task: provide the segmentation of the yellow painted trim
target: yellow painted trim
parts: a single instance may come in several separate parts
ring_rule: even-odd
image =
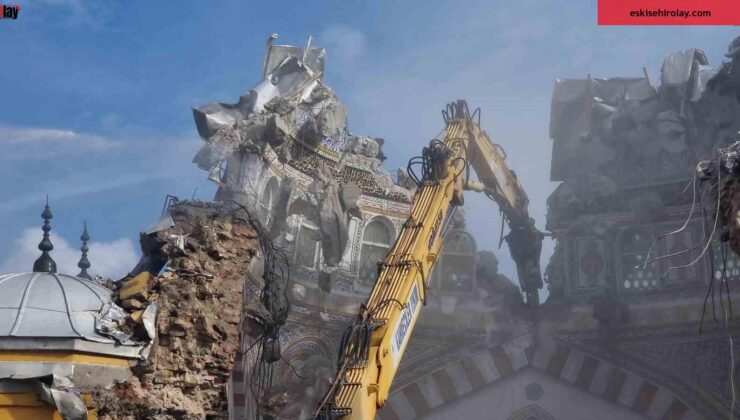
[[[36,394],[24,393],[0,393],[0,406],[45,406],[46,404],[38,399],[38,397]]]
[[[109,356],[105,356],[53,351],[48,352],[36,351],[0,351],[0,362],[38,362],[75,363],[119,367],[130,368],[129,359]]]
[[[0,407],[0,417],[4,420],[63,420],[60,414],[51,406],[45,407]]]
[[[0,407],[7,406],[21,406],[32,407],[47,406],[47,404],[39,399],[38,394],[28,393],[0,393]],[[92,396],[84,392],[81,396],[87,407],[90,408],[94,407]]]
[[[0,419],[5,420],[63,420],[62,416],[52,407],[48,406],[46,407],[0,407]],[[88,420],[97,420],[98,418],[96,410],[88,410]]]
[[[5,420],[64,420],[56,408],[40,400],[36,394],[28,393],[0,393],[0,419]],[[97,420],[97,412],[93,405],[93,401],[91,395],[83,393],[82,398],[88,409],[88,420]]]

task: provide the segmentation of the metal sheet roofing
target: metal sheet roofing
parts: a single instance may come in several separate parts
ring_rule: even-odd
[[[111,301],[112,291],[92,281],[77,277],[63,274],[39,272],[31,272],[4,275],[0,275],[0,337],[50,337],[79,338],[102,342],[114,342],[111,339],[98,334],[95,328],[96,318],[104,304]]]

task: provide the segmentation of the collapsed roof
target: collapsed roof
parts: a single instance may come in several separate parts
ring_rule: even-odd
[[[357,184],[365,194],[405,202],[410,202],[410,195],[405,188],[395,185],[389,173],[380,166],[385,159],[382,149],[383,139],[352,134],[347,128],[347,108],[323,81],[325,49],[311,48],[310,43],[304,48],[285,45],[272,45],[273,35],[268,42],[262,81],[242,95],[237,103],[212,103],[193,109],[194,119],[199,133],[206,143],[192,160],[202,169],[211,171],[213,177],[224,181],[223,162],[236,152],[247,151],[267,155],[275,153],[281,161],[312,177],[317,167],[330,167],[338,181]]]
[[[653,85],[646,72],[642,78],[614,78],[556,79],[552,100],[550,134],[554,142],[551,175],[552,181],[567,181],[570,187],[578,190],[611,194],[621,187],[668,182],[689,177],[699,154],[703,154],[732,137],[740,130],[740,103],[733,93],[732,84],[740,86],[739,70],[735,70],[739,53],[731,47],[728,57],[734,59],[717,67],[710,66],[706,55],[700,49],[690,48],[671,54],[665,58],[661,71],[659,85]]]

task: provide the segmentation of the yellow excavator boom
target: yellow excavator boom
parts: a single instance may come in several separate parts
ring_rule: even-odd
[[[446,126],[442,139],[433,139],[420,156],[409,162],[409,174],[417,185],[409,219],[405,222],[397,239],[384,261],[379,262],[379,275],[367,302],[361,309],[353,325],[347,329],[342,339],[338,371],[330,389],[316,411],[316,419],[374,419],[377,410],[385,404],[389,396],[390,388],[422,307],[425,303],[431,273],[443,245],[443,234],[455,207],[463,204],[463,190],[467,188],[485,192],[498,203],[512,230],[523,229],[533,238],[539,238],[540,242],[519,247],[528,249],[530,254],[536,251],[536,269],[539,274],[539,247],[542,238],[527,214],[527,197],[513,172],[505,166],[503,150],[492,143],[487,135],[474,120],[479,111],[471,116],[464,100],[449,104],[444,112]],[[469,167],[476,170],[480,183],[469,181]],[[520,267],[520,261],[515,257],[520,277],[523,271],[534,275],[534,271]],[[421,167],[420,175],[414,171],[414,166]]]

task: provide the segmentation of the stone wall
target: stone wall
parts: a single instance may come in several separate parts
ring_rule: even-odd
[[[223,206],[196,202],[182,202],[168,209],[175,226],[155,233],[162,252],[170,256],[168,263],[161,275],[150,278],[145,292],[127,300],[126,305],[130,311],[152,299],[160,306],[157,324],[157,339],[146,365],[134,368],[134,376],[130,382],[116,385],[112,390],[99,392],[95,398],[101,419],[162,419],[228,419],[227,386],[241,340],[239,329],[245,280],[249,263],[259,245],[255,231],[245,215]],[[147,271],[139,275],[149,276]]]

